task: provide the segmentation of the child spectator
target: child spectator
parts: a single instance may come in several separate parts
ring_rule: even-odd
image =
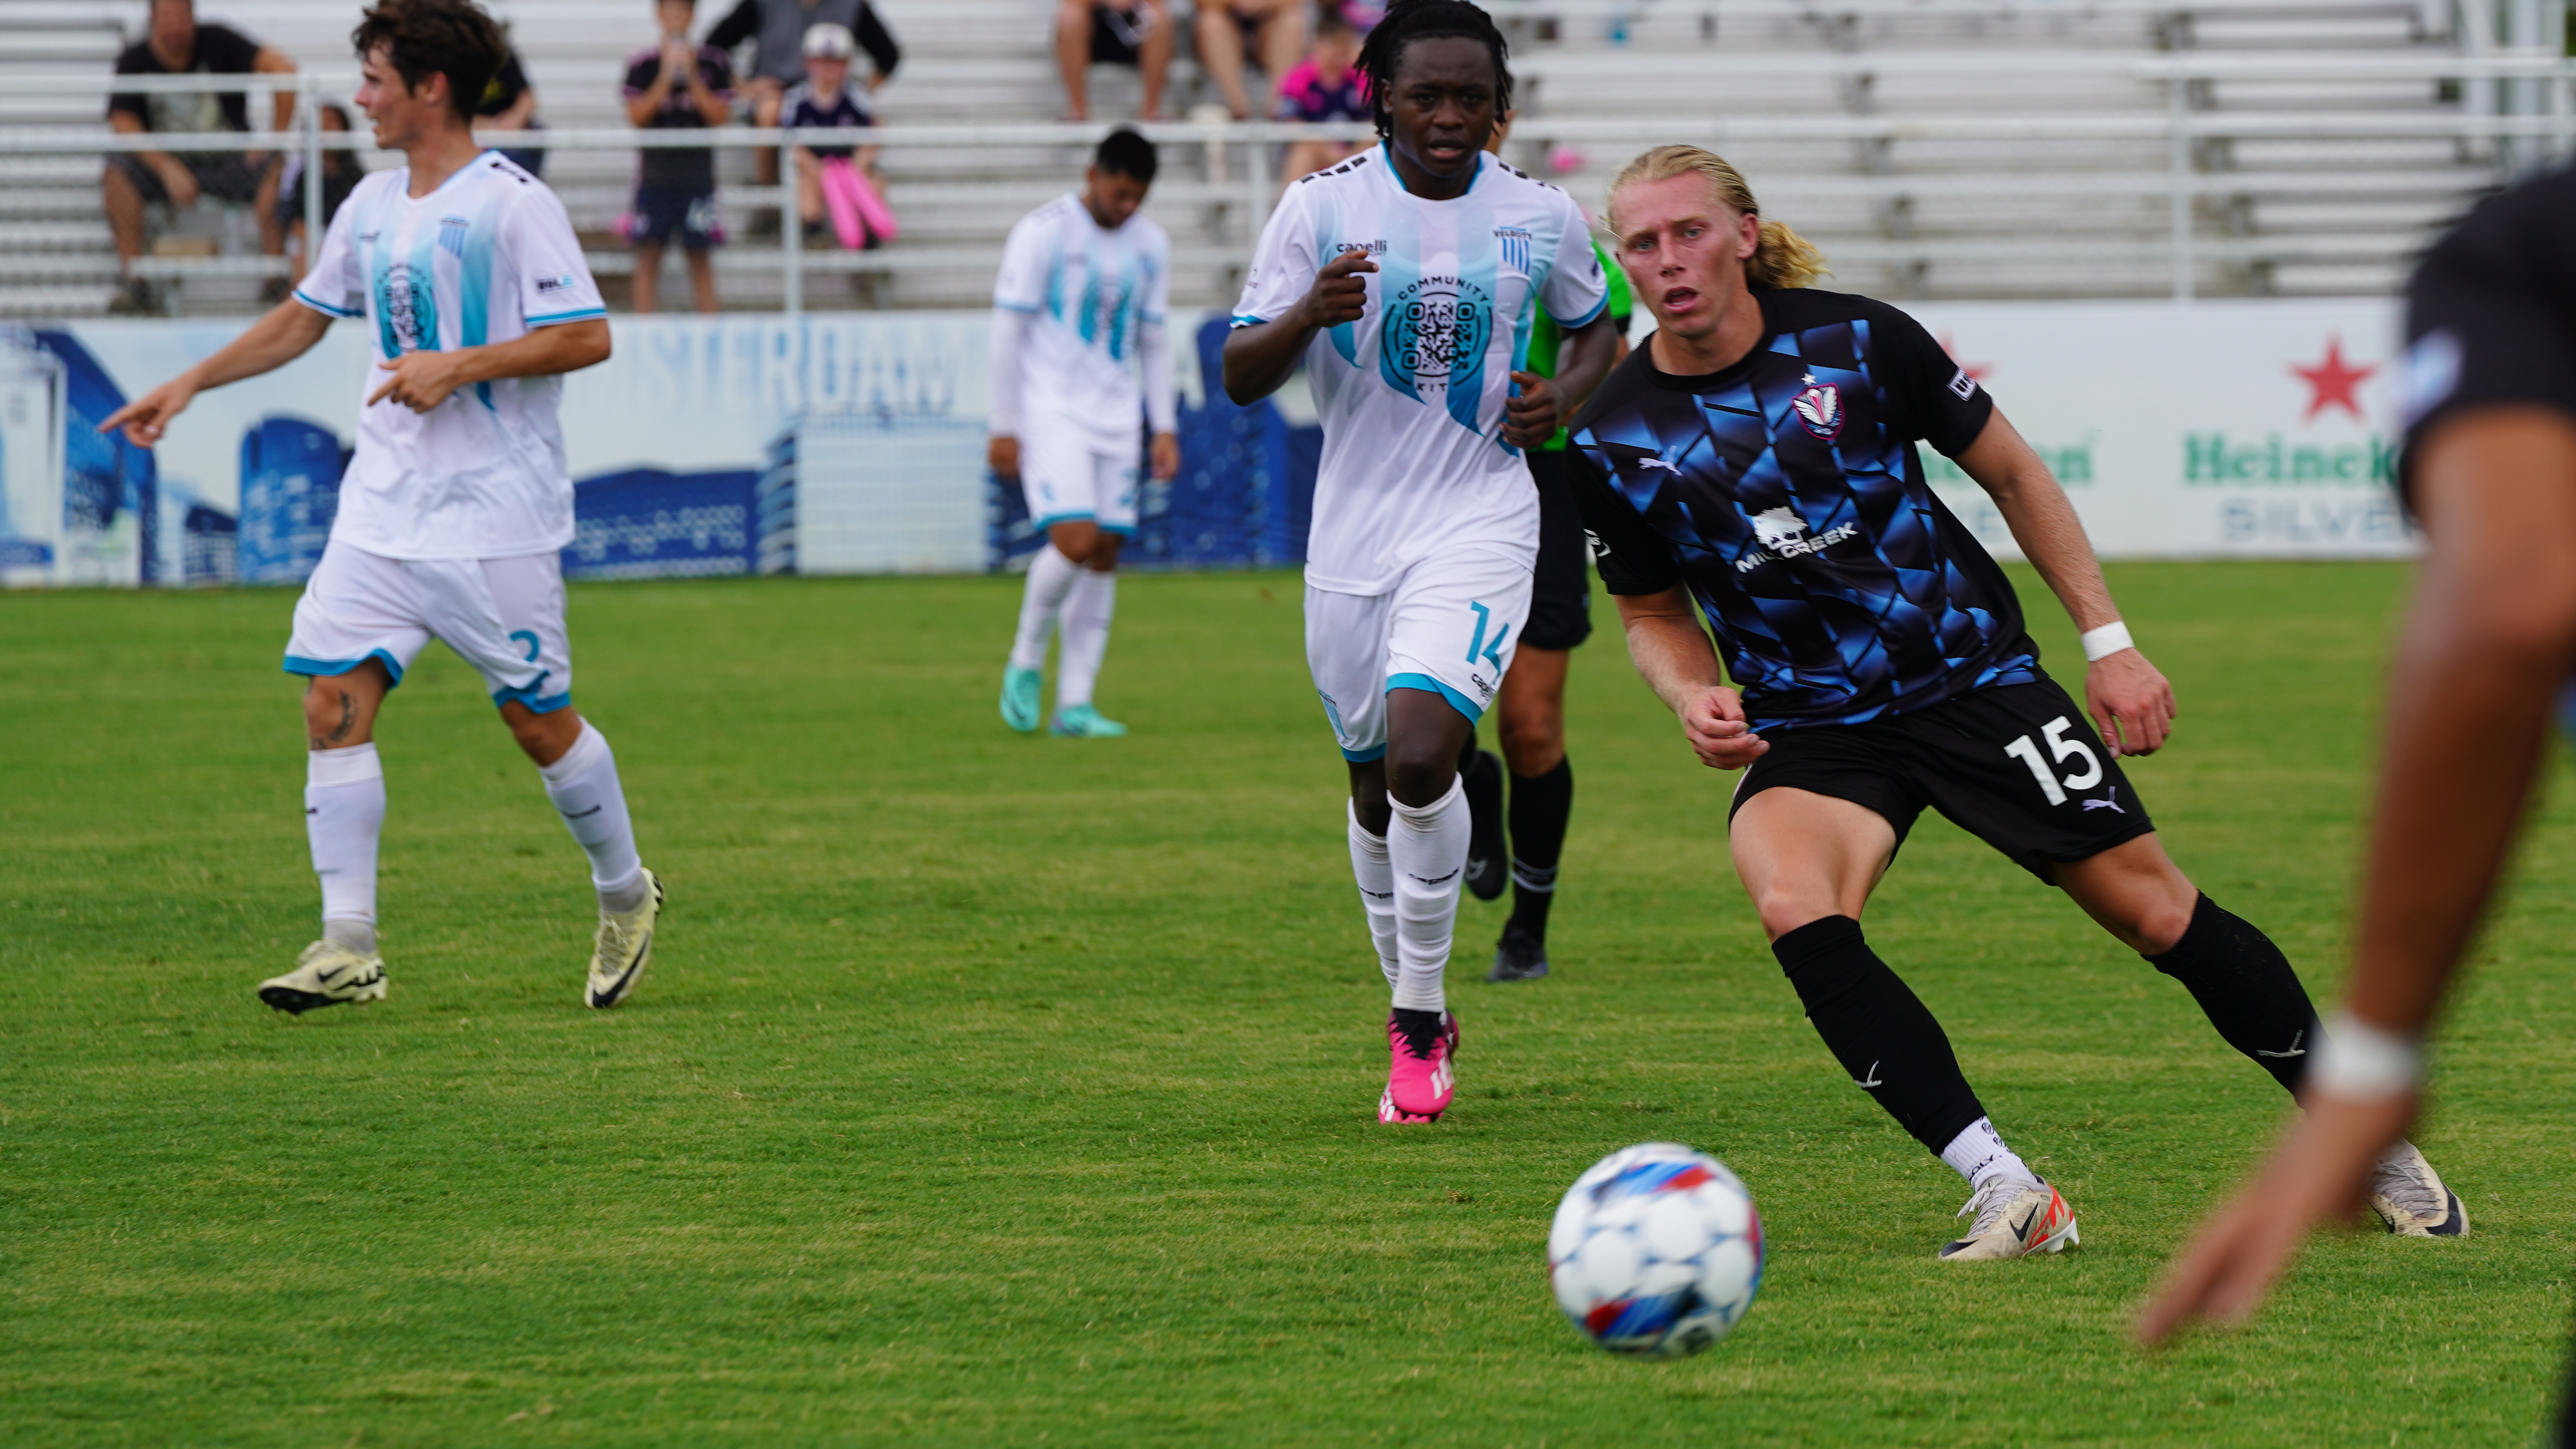
[[[1328,6],[1319,10],[1315,37],[1306,59],[1279,80],[1276,119],[1291,122],[1365,121],[1372,118],[1365,78],[1357,68],[1362,38],[1340,9]],[[1288,146],[1281,174],[1288,182],[1338,163],[1361,148],[1360,143],[1316,139],[1295,141]]]
[[[277,222],[287,238],[286,251],[290,283],[302,277],[310,251],[305,208],[304,181],[305,153],[298,150],[287,152],[276,202]],[[320,152],[322,219],[325,230],[365,171],[354,150],[326,148]],[[353,125],[347,109],[335,102],[322,103],[318,113],[319,129],[327,133],[348,133]]]
[[[782,104],[781,125],[788,128],[863,128],[876,124],[860,92],[850,87],[851,60],[858,50],[856,38],[846,26],[827,22],[810,27],[803,41],[807,80],[788,92]],[[847,161],[881,197],[883,183],[875,168],[877,147],[798,144],[794,149],[799,215],[808,238],[823,234],[826,208],[823,174],[826,162]],[[873,227],[864,242],[871,247],[885,238]]]
[[[647,148],[640,151],[637,189],[623,229],[634,250],[633,310],[644,314],[656,310],[659,270],[667,245],[676,236],[685,251],[695,310],[710,314],[718,309],[710,251],[724,240],[716,199],[712,149],[699,148]],[[662,39],[630,59],[623,91],[630,123],[644,129],[703,129],[722,124],[728,117],[732,94],[729,58],[711,46],[693,45],[686,38],[694,17],[694,0],[656,0]]]

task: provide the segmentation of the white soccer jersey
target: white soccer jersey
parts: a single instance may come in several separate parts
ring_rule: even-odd
[[[1510,372],[1522,368],[1537,307],[1571,330],[1589,324],[1607,303],[1606,282],[1584,218],[1570,197],[1488,157],[1459,199],[1429,200],[1407,193],[1383,145],[1289,186],[1261,237],[1233,322],[1239,327],[1277,319],[1309,291],[1321,267],[1349,248],[1367,250],[1379,269],[1365,274],[1366,312],[1357,322],[1326,329],[1308,347],[1305,370],[1325,433],[1307,555],[1306,582],[1327,592],[1386,594],[1413,562],[1455,544],[1489,543],[1535,557],[1538,521],[1536,490],[1520,452],[1500,440]]]
[[[1100,227],[1079,198],[1068,193],[1030,213],[1012,228],[994,291],[995,308],[1027,318],[1024,328],[995,330],[997,339],[1016,336],[1015,354],[994,356],[994,433],[1014,436],[1022,416],[1039,411],[1080,424],[1110,447],[1133,449],[1139,413],[1148,415],[1155,432],[1174,432],[1176,424],[1165,324],[1169,305],[1169,241],[1161,227],[1143,216],[1132,216],[1116,230]]]
[[[369,317],[375,356],[364,381],[355,453],[342,481],[332,538],[395,559],[481,559],[560,550],[574,538],[573,493],[557,413],[563,384],[559,376],[502,379],[462,389],[424,415],[393,401],[364,404],[384,383],[390,365],[406,353],[508,342],[538,327],[607,315],[564,208],[551,190],[496,152],[486,151],[424,198],[408,197],[408,167],[372,173],[357,185],[332,222],[311,269],[293,295],[305,305],[337,318]]]

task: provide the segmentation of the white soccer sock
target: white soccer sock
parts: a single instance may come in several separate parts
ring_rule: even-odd
[[[1059,663],[1058,710],[1091,703],[1095,681],[1100,669],[1114,612],[1116,573],[1085,569],[1071,588],[1063,613],[1063,647]]]
[[[1048,645],[1059,612],[1082,569],[1048,542],[1033,557],[1027,574],[1022,611],[1010,659],[1012,666],[1034,670],[1043,668]]]
[[[386,809],[386,793],[378,748],[372,742],[352,747],[309,753],[305,808],[309,845],[321,889],[326,936],[359,949],[372,950],[376,907],[379,840]]]
[[[2039,1182],[2037,1176],[2002,1140],[1989,1119],[1982,1117],[1957,1135],[1939,1154],[1942,1160],[1969,1180],[1972,1189],[1980,1190],[1997,1177],[2007,1177],[2034,1184]]]
[[[1394,877],[1387,838],[1366,831],[1357,818],[1355,804],[1346,805],[1351,859],[1371,937],[1390,989],[1399,983],[1399,955]]]
[[[574,745],[554,764],[540,767],[547,794],[590,859],[593,879],[605,909],[630,910],[641,903],[642,869],[614,757],[606,738],[586,720]]]
[[[1461,781],[1453,779],[1452,789],[1431,806],[1412,807],[1390,798],[1392,814],[1387,840],[1394,881],[1400,969],[1392,1003],[1399,1009],[1445,1011],[1444,975],[1469,845],[1470,815]]]

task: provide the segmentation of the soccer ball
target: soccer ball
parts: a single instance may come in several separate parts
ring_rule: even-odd
[[[1553,1220],[1548,1246],[1551,1283],[1560,1307],[1579,1332],[1603,1348],[1622,1355],[1677,1357],[1698,1352],[1723,1338],[1749,1309],[1758,1289],[1764,1258],[1761,1226],[1751,1196],[1739,1179],[1719,1161],[1679,1143],[1652,1142],[1624,1148],[1592,1165],[1567,1191]]]

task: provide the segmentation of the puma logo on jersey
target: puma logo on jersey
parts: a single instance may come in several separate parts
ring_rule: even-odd
[[[1682,476],[1682,470],[1674,463],[1659,456],[1642,456],[1634,460],[1635,465],[1642,469],[1660,469],[1678,477]]]
[[[2125,810],[2111,799],[2094,799],[2088,798],[2081,801],[2082,810],[2088,811],[2105,809],[2125,815]]]

